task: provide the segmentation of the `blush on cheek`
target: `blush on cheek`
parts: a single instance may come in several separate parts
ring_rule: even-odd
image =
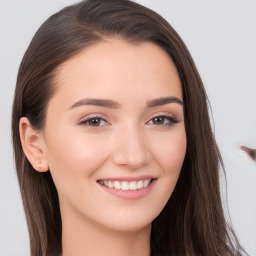
[[[55,135],[54,139],[54,143],[49,149],[50,162],[49,163],[51,171],[57,173],[75,176],[83,174],[88,175],[92,174],[105,160],[109,151],[107,148],[109,143],[102,143],[103,140],[98,136],[94,134],[86,134],[83,132],[78,132],[75,135],[74,132],[64,130],[60,133]]]
[[[186,137],[182,137],[180,138],[176,138],[172,140],[166,140],[166,142],[161,145],[161,149],[159,149],[161,153],[162,154],[159,154],[161,158],[160,162],[164,164],[170,168],[167,169],[172,170],[177,170],[181,169],[185,156],[186,150]]]

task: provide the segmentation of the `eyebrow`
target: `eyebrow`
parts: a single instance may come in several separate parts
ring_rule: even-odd
[[[82,99],[74,103],[69,109],[73,109],[79,107],[79,106],[90,105],[99,106],[114,109],[119,109],[121,108],[121,104],[115,101],[107,99],[87,98],[83,99]],[[153,107],[165,105],[171,103],[176,103],[182,105],[183,105],[183,103],[179,98],[172,96],[170,97],[163,97],[154,99],[147,102],[146,107],[150,108]]]
[[[179,98],[173,96],[171,97],[163,97],[154,99],[147,102],[147,107],[154,107],[164,105],[171,103],[179,103],[177,104],[183,105],[182,99],[181,101]]]

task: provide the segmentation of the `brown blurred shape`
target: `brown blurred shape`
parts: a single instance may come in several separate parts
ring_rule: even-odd
[[[241,145],[240,148],[242,150],[247,153],[247,154],[252,161],[256,161],[256,149],[254,149],[247,147],[243,145]]]

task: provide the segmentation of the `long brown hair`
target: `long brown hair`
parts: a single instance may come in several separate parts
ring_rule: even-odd
[[[46,116],[46,107],[55,90],[54,81],[55,71],[59,65],[85,48],[96,43],[113,37],[122,39],[130,43],[153,42],[165,50],[173,60],[179,73],[182,84],[187,142],[187,151],[178,182],[172,195],[162,212],[152,223],[151,242],[151,255],[200,256],[240,256],[243,251],[232,229],[225,220],[220,196],[219,171],[224,168],[222,160],[211,129],[208,111],[208,99],[198,72],[187,48],[179,36],[167,21],[153,11],[136,3],[126,0],[88,0],[65,8],[52,16],[39,28],[28,48],[21,63],[18,75],[13,105],[12,122],[13,143],[17,172],[30,236],[31,256],[60,255],[62,250],[61,237],[62,225],[57,191],[52,179],[50,172],[42,173],[35,171],[23,153],[19,135],[19,119],[25,115],[35,129],[43,129]]]

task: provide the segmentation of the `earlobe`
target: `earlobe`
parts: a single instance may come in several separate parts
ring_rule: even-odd
[[[44,172],[48,171],[48,165],[46,157],[46,150],[43,136],[41,131],[37,130],[31,125],[29,120],[25,117],[21,117],[19,125],[20,138],[23,150],[27,158],[30,163],[34,168],[36,170],[40,172]]]

